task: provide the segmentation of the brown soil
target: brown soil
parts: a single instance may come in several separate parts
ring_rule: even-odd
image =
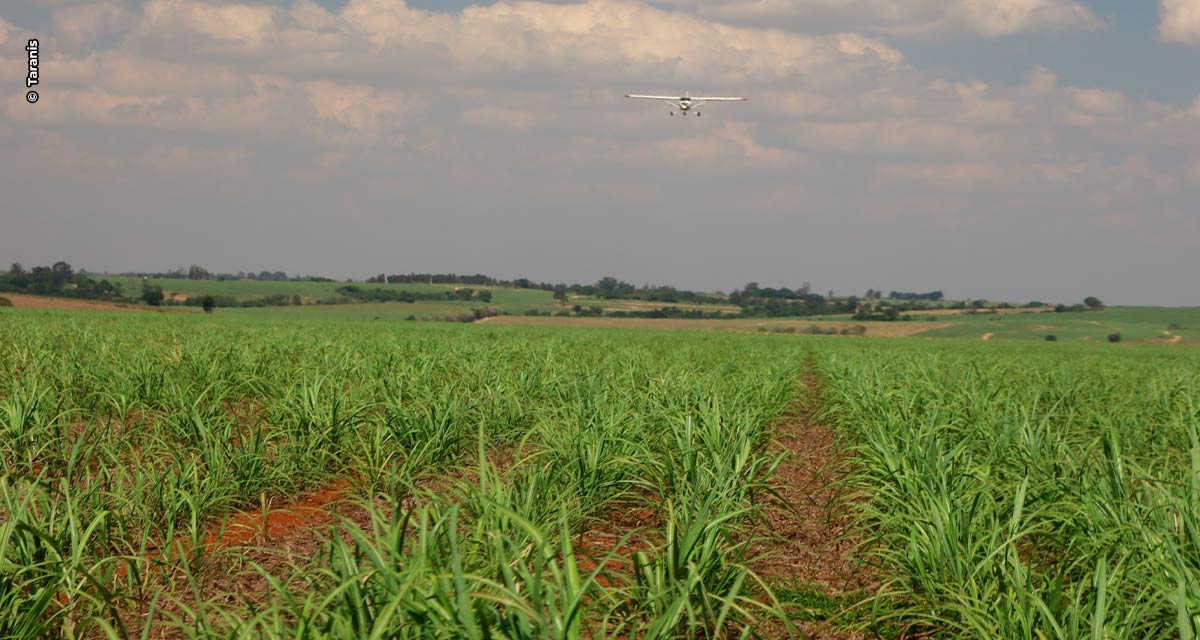
[[[633,583],[633,555],[638,552],[649,552],[662,546],[661,515],[656,505],[658,499],[651,495],[613,506],[602,518],[572,541],[580,572],[586,575],[604,566],[597,576],[597,583],[606,588]]]
[[[296,533],[309,533],[318,528],[325,530],[333,523],[332,506],[348,496],[347,482],[338,482],[328,487],[317,491],[292,502],[277,506],[269,504],[254,510],[241,512],[230,518],[219,527],[209,532],[204,541],[204,547],[208,552],[249,545],[271,545],[278,548],[277,542],[296,542]]]
[[[877,585],[867,569],[852,558],[858,542],[852,530],[849,509],[851,501],[838,484],[852,469],[851,457],[832,429],[814,420],[815,398],[819,397],[819,381],[814,375],[805,373],[806,399],[774,427],[774,449],[784,456],[772,479],[772,487],[778,498],[765,497],[762,504],[770,531],[765,532],[769,540],[754,551],[761,557],[753,567],[769,584],[805,588],[836,597],[871,590]],[[863,634],[835,629],[826,622],[805,622],[799,626],[811,638],[856,639],[870,637]]]
[[[112,311],[116,310],[139,311],[167,311],[167,309],[147,307],[141,305],[92,300],[7,293],[0,293],[0,297],[4,297],[10,300],[14,307],[77,310],[95,310]],[[170,311],[181,311],[175,308]]]
[[[213,601],[228,605],[267,602],[272,596],[273,589],[267,577],[255,567],[280,580],[287,581],[294,577],[294,567],[308,564],[324,549],[335,521],[340,517],[347,518],[369,531],[371,523],[365,510],[349,502],[349,481],[338,481],[324,488],[307,493],[288,503],[266,506],[235,514],[210,529],[197,550],[186,539],[180,538],[172,543],[172,559],[165,558],[166,552],[157,552],[149,570],[140,576],[146,585],[150,597],[160,592],[178,594],[191,606],[197,601]],[[178,603],[169,600],[158,602],[159,611],[148,637],[157,638],[185,637],[176,626],[163,624],[165,615],[183,615]],[[121,614],[124,624],[136,635],[141,635],[149,602],[136,603]],[[191,584],[171,569],[184,558],[195,557],[194,551],[202,551],[202,563],[193,567],[197,583]]]
[[[982,338],[983,341],[988,341],[996,334],[990,332],[983,335]]]

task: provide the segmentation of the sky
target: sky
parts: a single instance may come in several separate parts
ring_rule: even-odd
[[[94,272],[157,271],[195,264],[220,272],[275,270],[340,278],[411,272],[481,273],[551,282],[593,282],[604,276],[705,290],[732,290],[748,282],[860,295],[868,289],[945,292],[948,297],[1074,302],[1093,294],[1110,304],[1200,305],[1200,0],[589,0],[585,2],[384,0],[5,0],[0,9],[0,172],[0,261],[37,265],[63,260]],[[748,96],[745,103],[709,104],[701,117],[671,117],[665,104],[625,99],[624,93],[683,93]],[[27,43],[39,39],[39,100],[27,102]]]

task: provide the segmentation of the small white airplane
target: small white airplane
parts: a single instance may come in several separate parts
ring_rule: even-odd
[[[713,97],[709,96],[701,97],[691,97],[689,92],[681,97],[671,96],[626,94],[627,98],[647,99],[662,100],[676,109],[684,116],[706,102],[739,101],[747,101],[746,97]],[[700,117],[700,112],[696,109],[695,114]],[[670,114],[675,116],[675,110],[671,110]]]

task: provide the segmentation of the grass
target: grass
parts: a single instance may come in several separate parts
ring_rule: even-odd
[[[489,291],[494,295],[490,305],[504,308],[510,313],[518,314],[530,309],[551,310],[555,308],[552,292],[538,290],[483,286],[433,285],[416,283],[394,284],[379,284],[332,282],[283,281],[262,281],[248,280],[234,281],[167,279],[148,279],[149,284],[162,287],[167,296],[174,293],[187,297],[194,297],[209,294],[230,296],[240,301],[256,299],[273,294],[298,295],[308,303],[337,296],[336,289],[350,284],[367,289],[379,288],[391,291],[430,292],[444,292],[464,288]],[[120,285],[126,294],[136,294],[141,291],[143,281],[139,278],[110,278]]]
[[[843,340],[815,337],[374,321],[389,305],[228,310],[217,314],[133,314],[4,309],[0,324],[0,634],[6,637],[122,637],[176,633],[195,637],[680,638],[773,637],[808,619],[886,636],[935,633],[950,638],[1194,638],[1200,615],[1200,353],[1179,345],[957,340]],[[855,473],[843,481],[854,496],[859,559],[872,565],[881,588],[870,593],[835,595],[809,584],[765,583],[750,569],[761,528],[759,506],[776,466],[765,434],[788,406],[807,361],[822,380],[817,418],[836,428],[855,451]],[[331,486],[349,487],[359,515],[335,518],[337,530],[311,534],[313,551],[271,562],[280,549],[221,550],[210,542],[235,513]],[[1072,321],[1165,325],[1147,310],[1117,310],[1073,315]],[[266,584],[252,593],[238,590],[247,574]],[[1171,322],[1193,326],[1186,312],[1172,312]]]
[[[956,638],[1152,638],[1195,637],[1199,569],[1190,523],[1200,508],[1194,488],[1200,461],[1195,398],[1200,388],[1196,353],[1158,346],[1111,348],[1063,344],[1057,352],[1025,346],[957,345],[951,348],[910,343],[881,354],[830,348],[820,366],[826,382],[826,417],[856,434],[858,459],[863,468],[855,484],[867,499],[857,515],[862,526],[872,534],[864,551],[888,578],[875,598],[880,617],[871,623],[937,631]]]
[[[1178,338],[1181,342],[1200,343],[1200,308],[1112,307],[1100,311],[1061,313],[1014,309],[995,314],[927,314],[911,311],[913,321],[888,323],[856,323],[847,315],[804,318],[739,319],[722,321],[636,319],[620,325],[619,319],[604,320],[605,326],[633,326],[637,328],[696,329],[706,331],[716,328],[742,330],[747,327],[770,326],[805,328],[812,324],[836,323],[839,327],[860,324],[877,327],[868,335],[887,337],[918,335],[927,338],[957,338],[977,340],[990,333],[989,340],[1012,340],[1043,341],[1050,334],[1062,341],[1106,341],[1109,334],[1120,333],[1124,341],[1157,341]],[[567,307],[557,304],[549,291],[495,287],[469,287],[492,292],[491,303],[428,302],[339,305],[303,307],[303,312],[329,318],[348,319],[415,315],[418,319],[434,319],[484,306],[498,308],[515,318],[528,311],[559,312],[573,305],[600,307],[608,311],[650,310],[666,306],[737,314],[737,306],[676,304],[592,298],[575,296]],[[173,293],[188,297],[210,294],[226,295],[242,301],[261,298],[271,294],[299,295],[307,304],[336,296],[336,290],[347,282],[238,281],[151,279],[150,283],[161,287],[169,295]],[[460,288],[453,285],[355,283],[358,287],[417,292],[445,292]],[[529,320],[523,318],[506,322],[595,325],[595,318],[563,318]],[[134,278],[114,278],[128,294],[141,290],[142,280]],[[252,313],[274,314],[282,309],[248,310]]]
[[[483,305],[470,302],[436,302],[420,301],[412,303],[393,302],[334,305],[312,305],[277,307],[242,308],[222,309],[219,313],[235,317],[260,318],[288,318],[307,317],[316,320],[365,320],[402,321],[412,316],[418,320],[433,320],[470,313],[472,309]]]
[[[584,307],[598,307],[608,311],[651,311],[662,308],[677,308],[689,310],[698,310],[706,312],[716,312],[734,314],[740,313],[740,307],[729,304],[707,304],[656,302],[652,301],[609,299],[585,296],[573,296],[569,299],[567,307],[577,305]]]
[[[993,333],[992,340],[1044,340],[1045,335],[1055,335],[1061,340],[1083,340],[1104,342],[1110,333],[1121,333],[1123,340],[1162,340],[1169,337],[1163,333],[1174,323],[1184,328],[1169,331],[1172,336],[1178,335],[1188,342],[1200,341],[1200,308],[1113,307],[1100,311],[1076,313],[985,314],[942,317],[937,319],[954,322],[952,326],[928,332],[923,336],[933,338],[980,338],[987,333]],[[923,318],[917,311],[913,317]]]
[[[201,636],[292,637],[300,630],[321,637],[584,637],[709,637],[781,613],[755,597],[756,580],[743,558],[762,457],[764,427],[786,407],[800,352],[751,335],[740,342],[585,335],[570,331],[314,319],[304,313],[116,316],[16,310],[0,326],[0,457],[4,469],[0,608],[20,615],[4,635],[18,637],[155,634],[174,629]],[[349,479],[366,508],[367,522],[345,522],[346,537],[328,537],[322,552],[285,568],[267,567],[273,587],[251,610],[224,586],[237,583],[235,568],[208,541],[231,513]],[[662,548],[638,549],[632,576],[609,572],[606,561],[582,571],[571,539],[609,517],[609,505],[632,502],[664,511],[647,535],[666,541]],[[515,447],[523,454],[504,468],[493,466],[491,454]],[[747,349],[763,356],[742,362]]]

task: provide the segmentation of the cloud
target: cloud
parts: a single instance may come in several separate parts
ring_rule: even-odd
[[[898,0],[664,0],[669,5],[689,7],[705,17],[745,24],[785,24],[799,29],[826,28],[849,28],[896,35],[920,37],[944,37],[967,36],[1001,37],[1025,33],[1095,30],[1103,24],[1086,6],[1075,0]]]
[[[534,127],[538,119],[536,114],[528,110],[511,108],[491,105],[466,110],[462,115],[463,122],[476,127],[504,129],[515,131],[528,131]]]
[[[483,75],[497,72],[632,75],[690,80],[767,79],[809,74],[822,75],[899,64],[902,54],[880,40],[853,33],[814,37],[770,29],[733,27],[682,12],[666,11],[633,1],[595,0],[569,5],[540,2],[505,2],[469,7],[456,15],[413,9],[389,0],[352,0],[339,12],[330,12],[307,0],[299,0],[288,9],[268,5],[231,3],[213,4],[196,0],[149,0],[129,42],[141,49],[170,50],[172,55],[206,59],[254,56],[258,64],[274,69],[347,69],[359,74],[405,67],[405,60],[420,59],[422,68],[407,67],[405,72],[436,76],[446,69]]]
[[[886,184],[917,185],[927,187],[940,191],[953,191],[973,193],[1011,189],[1024,181],[1024,171],[1018,167],[1008,167],[998,164],[982,162],[947,163],[888,163],[881,165],[877,176]]]
[[[794,170],[803,166],[810,160],[806,154],[780,147],[772,147],[757,140],[751,126],[734,122],[726,122],[706,135],[676,134],[666,138],[627,145],[606,145],[610,158],[618,162],[639,167],[667,167],[692,172],[699,170],[739,173]]]
[[[529,256],[530,276],[559,267],[534,263],[551,246],[571,246],[579,237],[629,253],[609,257],[619,266],[676,246],[671,259],[644,265],[655,280],[674,280],[692,245],[729,248],[711,270],[741,280],[768,276],[754,271],[782,254],[796,257],[779,271],[793,274],[808,259],[833,265],[851,243],[885,257],[899,245],[919,256],[926,240],[952,243],[985,233],[1019,247],[1031,237],[1045,242],[1049,255],[1066,255],[1076,227],[1104,237],[1144,211],[1178,211],[1180,218],[1138,222],[1134,230],[1197,228],[1191,204],[1200,193],[1200,163],[1186,161],[1200,142],[1200,102],[1185,108],[1131,97],[1113,87],[1080,85],[1039,66],[1015,84],[920,69],[887,42],[893,34],[946,37],[1092,28],[1094,17],[1068,0],[1005,2],[849,0],[651,4],[626,0],[563,3],[508,0],[451,13],[424,11],[389,0],[350,0],[334,11],[309,0],[148,0],[141,4],[96,0],[55,4],[54,38],[71,45],[45,48],[46,68],[55,70],[36,106],[15,92],[0,99],[0,190],[30,184],[63,211],[147,206],[121,219],[161,219],[164,229],[184,222],[120,194],[145,194],[145,202],[182,203],[177,206],[246,217],[246,228],[277,229],[300,217],[305,235],[366,247],[342,259],[353,276],[372,247],[381,262],[397,256]],[[749,94],[749,103],[706,105],[701,118],[670,118],[665,105],[623,99],[624,93],[685,91]],[[329,255],[299,236],[291,243],[304,260],[324,260]],[[812,18],[831,27],[821,35],[781,29]],[[488,265],[413,262],[411,269],[493,269]],[[248,250],[274,251],[273,238],[245,238]],[[579,270],[603,268],[580,255],[564,262]],[[17,38],[17,27],[0,20],[0,38]],[[797,253],[794,238],[821,238]],[[34,149],[31,163],[8,149]],[[303,270],[321,271],[323,263],[304,262]]]
[[[202,96],[164,92],[154,95],[118,92],[98,86],[47,90],[35,110],[23,105],[23,95],[10,99],[6,105],[8,117],[15,122],[39,126],[71,125],[116,126],[142,130],[156,130],[177,133],[217,133],[265,139],[304,139],[330,146],[372,146],[378,144],[401,144],[404,119],[425,107],[423,101],[398,91],[377,89],[369,86],[328,81],[296,81],[276,76],[254,75],[247,78],[247,90],[239,95]]]
[[[59,46],[81,49],[91,46],[100,38],[121,32],[130,18],[130,12],[126,6],[113,2],[97,2],[93,3],[70,6],[55,11],[53,15],[55,33]]]
[[[1159,34],[1164,41],[1187,45],[1200,45],[1200,0],[1161,0],[1160,13]]]
[[[18,31],[16,26],[0,17],[0,46],[6,46],[11,39],[15,38]]]

